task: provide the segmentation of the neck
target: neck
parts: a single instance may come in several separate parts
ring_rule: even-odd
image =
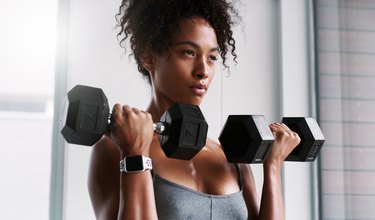
[[[151,115],[154,122],[159,122],[161,117],[174,103],[170,101],[163,101],[165,102],[158,101],[156,97],[153,97],[147,108],[147,113],[148,111]]]

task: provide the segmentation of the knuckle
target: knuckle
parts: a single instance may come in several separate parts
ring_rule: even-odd
[[[123,105],[122,108],[125,113],[131,113],[132,112],[132,108],[131,107],[127,105]]]
[[[289,132],[285,130],[284,130],[282,131],[281,132],[282,136],[286,138],[287,138],[291,136],[290,132]]]
[[[142,111],[142,115],[146,118],[148,119],[151,118],[151,114],[147,112]]]
[[[298,142],[299,144],[301,142],[301,138],[297,133],[296,139]]]
[[[120,104],[116,103],[113,107],[112,112],[114,113],[118,111],[121,107]]]
[[[293,136],[297,139],[300,139],[300,137],[298,133],[294,132],[292,132]]]

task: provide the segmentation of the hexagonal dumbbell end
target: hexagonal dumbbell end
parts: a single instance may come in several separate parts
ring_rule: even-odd
[[[241,163],[260,163],[264,161],[274,141],[274,137],[270,129],[267,121],[263,115],[230,115],[227,120],[219,137],[219,140],[223,148],[228,161],[228,162]]]
[[[181,159],[189,160],[192,158],[205,146],[208,128],[208,125],[199,107],[194,105],[184,104],[175,104],[170,108],[163,115],[159,121],[167,125],[166,131],[159,135],[159,140],[163,150],[167,157]]]
[[[102,89],[87,86],[77,85],[68,92],[64,105],[60,120],[60,125],[61,133],[67,142],[70,143],[82,145],[91,146],[97,142],[102,136],[107,128],[109,113],[108,101]]]
[[[296,117],[284,117],[282,121],[285,124],[293,131],[297,133],[301,137],[301,142],[291,153],[286,159],[286,161],[314,161],[319,153],[321,148],[325,141],[325,138],[317,122],[314,118]]]

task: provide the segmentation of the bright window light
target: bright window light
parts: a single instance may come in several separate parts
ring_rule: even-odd
[[[1,175],[0,188],[0,219],[30,219],[47,220],[49,216],[49,196],[50,192],[51,152],[53,113],[54,71],[57,6],[57,0],[20,0],[16,1],[4,0],[0,2],[0,132],[1,136],[0,155],[0,171]]]

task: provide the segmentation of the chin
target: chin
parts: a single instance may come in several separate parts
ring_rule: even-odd
[[[201,96],[200,98],[195,98],[180,100],[182,99],[176,100],[176,103],[189,104],[193,105],[200,106],[202,101],[202,100]]]
[[[200,106],[202,102],[202,98],[197,98],[192,100],[188,103],[190,104],[197,105],[195,106]]]

